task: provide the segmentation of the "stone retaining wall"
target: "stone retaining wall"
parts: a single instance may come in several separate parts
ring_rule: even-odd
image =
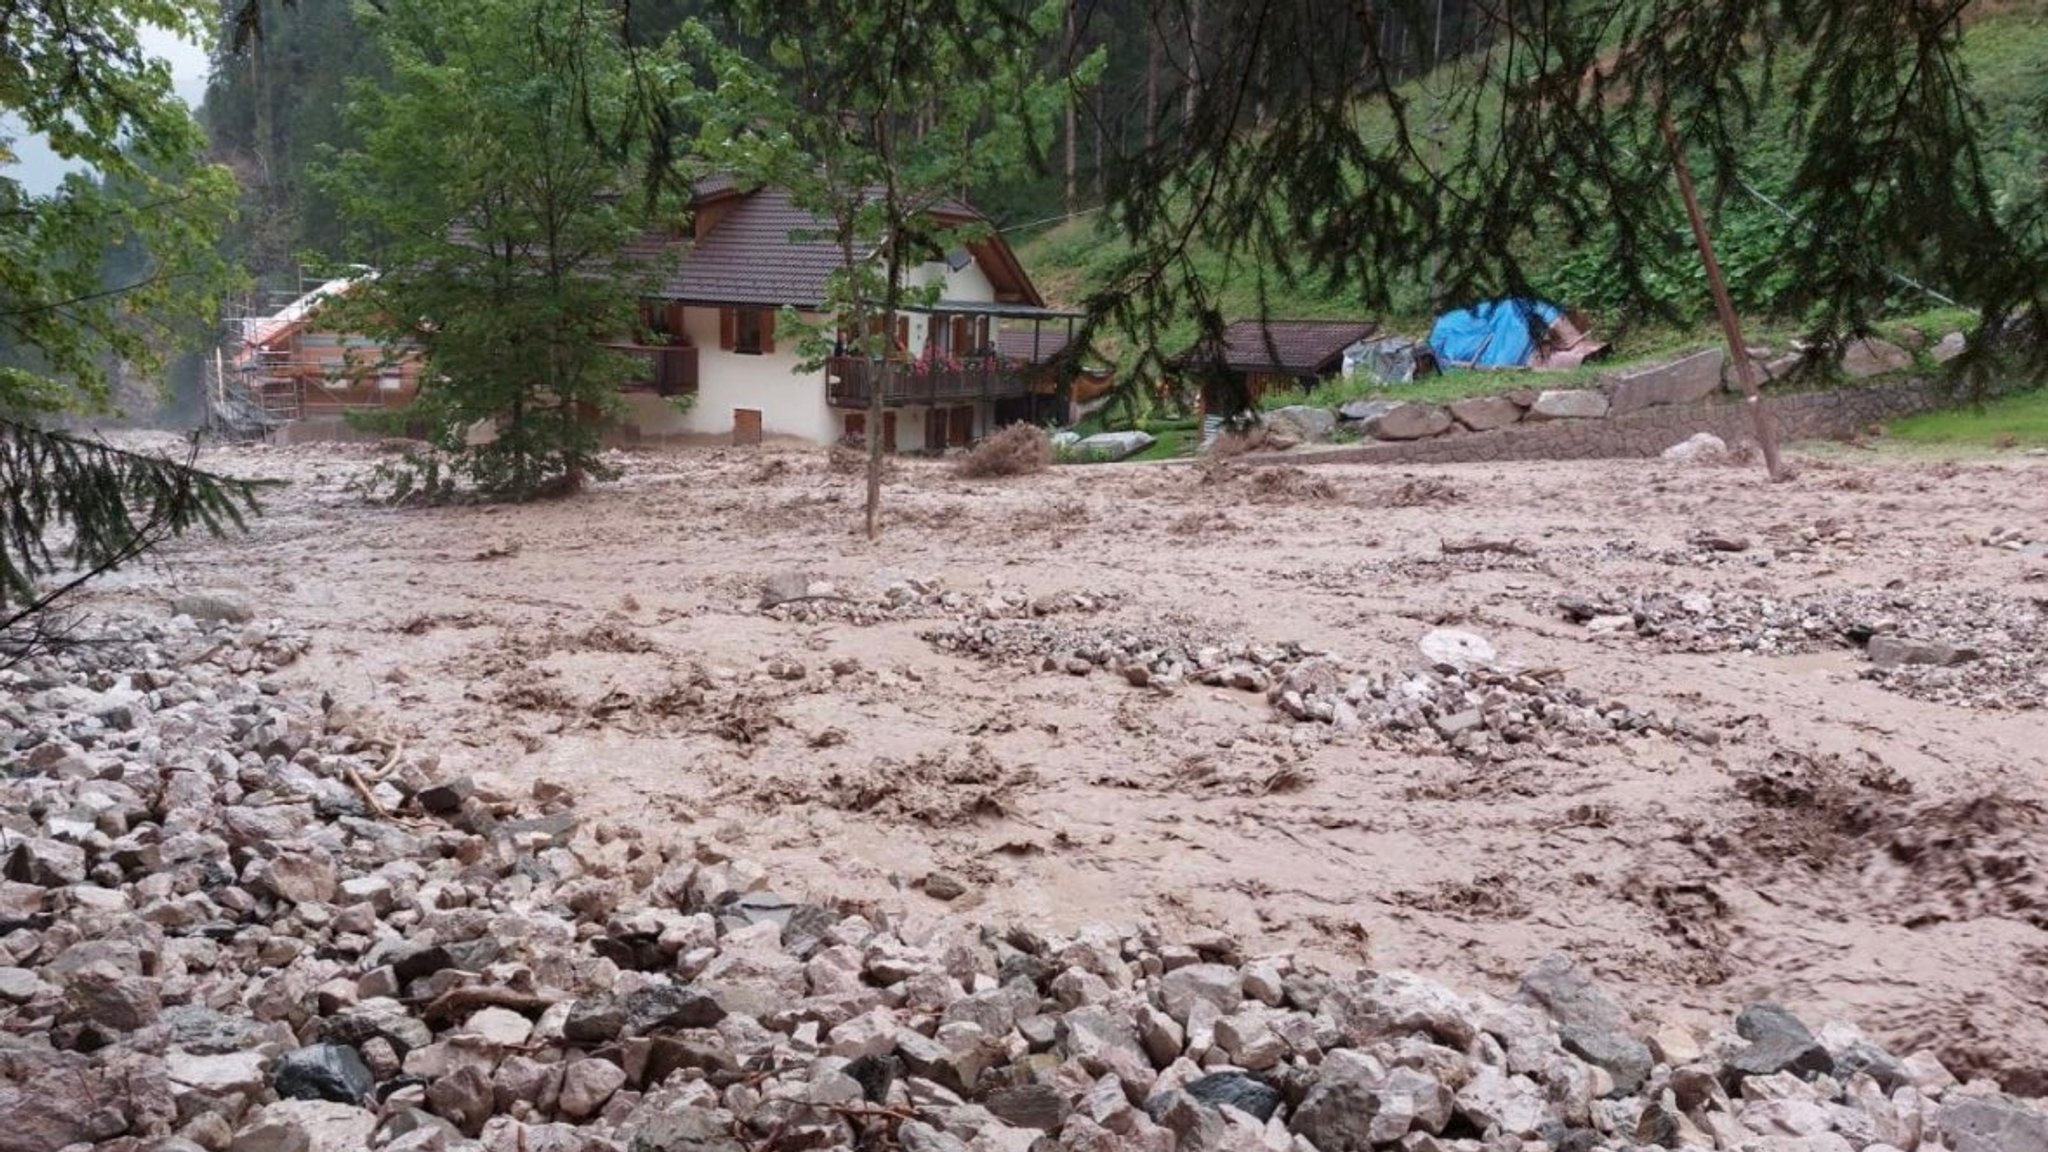
[[[1424,440],[1371,442],[1309,453],[1271,454],[1255,458],[1261,463],[1449,463],[1483,461],[1649,458],[1699,432],[1709,432],[1731,443],[1754,440],[1748,406],[1739,399],[1719,398],[1699,404],[1656,408],[1600,419],[1572,419],[1518,424],[1497,431],[1455,433]],[[1767,397],[1783,441],[1829,439],[1863,432],[1872,425],[1943,406],[1954,400],[1945,382],[1911,379],[1864,386]]]

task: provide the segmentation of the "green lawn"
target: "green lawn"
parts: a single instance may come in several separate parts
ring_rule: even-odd
[[[2048,387],[2002,398],[1983,404],[1935,412],[1901,420],[1887,426],[1887,438],[1913,444],[1992,448],[2048,446]]]

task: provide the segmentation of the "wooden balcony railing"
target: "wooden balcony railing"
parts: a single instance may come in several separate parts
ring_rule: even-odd
[[[939,364],[897,361],[890,364],[887,390],[882,399],[886,407],[960,403],[1028,395],[1031,387],[1020,369],[992,357],[979,357],[953,363]],[[835,407],[863,409],[869,406],[875,379],[884,371],[881,364],[863,357],[834,357],[827,361],[828,402]]]
[[[617,350],[632,356],[641,362],[639,370],[627,386],[650,389],[663,397],[695,392],[699,386],[698,349],[692,346],[666,346],[614,345]]]

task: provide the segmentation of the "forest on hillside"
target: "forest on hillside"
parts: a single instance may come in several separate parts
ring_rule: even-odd
[[[235,256],[263,283],[280,292],[296,289],[302,265],[341,264],[350,259],[343,221],[332,195],[310,176],[322,157],[354,145],[343,113],[352,84],[380,84],[389,68],[355,7],[340,0],[257,0],[255,33],[245,0],[221,0],[222,33],[201,117],[218,161],[232,169],[243,192],[243,215],[231,238]],[[1217,62],[1224,6],[1192,0],[1066,0],[1058,34],[1043,38],[1040,67],[1064,83],[1062,106],[1024,164],[1003,179],[967,191],[973,202],[1004,229],[1048,225],[1104,202],[1118,158],[1155,144],[1187,114],[1192,81]],[[1374,35],[1397,83],[1423,75],[1439,61],[1470,50],[1483,33],[1478,0],[1383,0],[1374,6]],[[700,20],[725,34],[724,6],[714,0],[636,0],[626,6],[625,33],[636,46],[653,51],[685,21]],[[1245,111],[1246,126],[1256,131],[1271,111],[1255,98]],[[1076,74],[1091,58],[1100,61],[1084,79]],[[1261,65],[1283,73],[1284,61]]]

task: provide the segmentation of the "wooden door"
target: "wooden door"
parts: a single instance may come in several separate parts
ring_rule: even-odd
[[[762,414],[760,410],[746,409],[734,409],[733,414],[733,424],[732,441],[735,446],[759,446],[763,440]]]
[[[883,444],[885,452],[893,454],[898,451],[897,428],[897,412],[888,410],[884,414],[883,431]]]
[[[965,447],[973,441],[975,408],[971,405],[955,407],[950,410],[950,415],[947,442],[950,446]]]
[[[928,452],[937,453],[942,452],[946,446],[947,422],[946,418],[947,410],[939,408],[927,409],[924,427],[924,447]]]

